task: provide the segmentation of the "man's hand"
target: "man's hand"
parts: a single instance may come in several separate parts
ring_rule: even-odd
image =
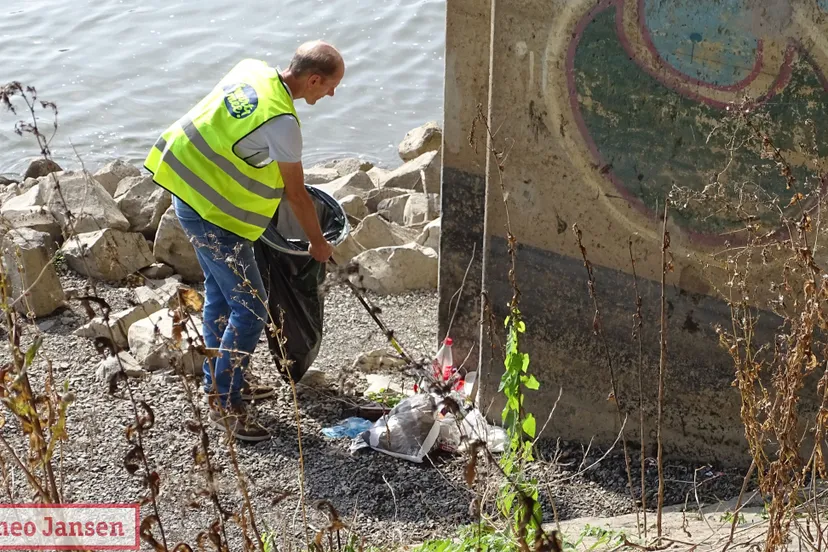
[[[328,261],[333,253],[333,248],[325,239],[318,221],[317,214],[313,201],[305,188],[303,168],[301,162],[293,163],[277,162],[284,182],[284,196],[289,203],[297,219],[309,240],[309,252],[314,259],[320,262]]]
[[[318,246],[311,243],[309,246],[309,252],[314,259],[319,262],[326,262],[330,259],[333,254],[334,249],[328,241],[324,241],[320,243],[319,242]]]

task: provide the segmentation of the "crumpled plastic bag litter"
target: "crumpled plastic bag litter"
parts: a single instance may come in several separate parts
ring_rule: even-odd
[[[456,418],[450,414],[439,419],[440,429],[437,445],[443,450],[450,452],[465,452],[467,443],[477,441],[486,443],[488,449],[493,453],[499,453],[504,452],[508,438],[506,431],[500,427],[490,425],[480,411],[476,408],[466,414],[458,424]]]
[[[435,415],[437,408],[434,398],[427,394],[418,394],[404,399],[389,412],[374,423],[373,427],[359,435],[353,442],[350,449],[353,452],[368,447],[393,457],[421,463],[434,446],[440,433],[440,425]]]

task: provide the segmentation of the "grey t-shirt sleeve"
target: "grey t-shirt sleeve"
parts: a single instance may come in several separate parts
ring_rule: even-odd
[[[302,158],[302,154],[303,142],[301,132],[297,121],[292,115],[282,115],[266,123],[259,129],[262,133],[268,148],[270,157],[273,161],[282,162],[300,162]]]
[[[281,162],[301,162],[303,142],[298,121],[291,115],[281,115],[269,121],[239,141],[233,150],[250,164],[257,166],[270,160]]]

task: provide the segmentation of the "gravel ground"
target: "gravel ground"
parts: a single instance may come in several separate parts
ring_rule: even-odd
[[[318,528],[326,525],[325,517],[313,507],[313,501],[327,499],[371,544],[412,543],[451,533],[456,526],[471,521],[469,505],[474,494],[464,485],[464,458],[439,452],[419,465],[369,451],[349,453],[349,440],[330,440],[320,430],[341,420],[366,385],[364,376],[350,370],[357,354],[386,346],[382,335],[348,290],[336,285],[327,291],[324,342],[315,366],[325,372],[328,385],[301,389],[299,395],[306,494],[310,526]],[[110,396],[94,376],[100,358],[90,340],[71,335],[86,319],[80,304],[72,302],[70,308],[37,322],[45,338],[39,361],[31,372],[41,382],[46,359],[51,359],[57,381],[67,381],[77,397],[68,417],[69,442],[63,448],[63,483],[66,502],[131,502],[143,494],[138,478],[129,476],[122,464],[129,447],[123,430],[132,420],[132,402],[122,394]],[[192,501],[205,486],[203,475],[193,462],[191,451],[198,437],[182,429],[183,422],[192,416],[184,385],[197,389],[195,378],[183,381],[173,374],[155,374],[129,382],[136,401],[146,400],[155,411],[155,425],[146,438],[145,449],[161,481],[160,515],[168,543],[185,541],[195,545],[196,535],[213,521],[213,508],[204,498],[196,508]],[[300,465],[296,417],[290,390],[276,373],[263,338],[255,356],[252,371],[264,381],[278,386],[277,397],[256,406],[260,418],[274,431],[274,438],[261,444],[238,444],[235,448],[239,463],[247,478],[260,529],[283,527],[282,534],[300,535],[302,515],[298,500]],[[585,516],[610,516],[633,511],[626,485],[623,457],[613,453],[588,473],[578,474],[578,466],[591,464],[604,453],[595,450],[584,460],[581,445],[551,442],[543,443],[531,471],[541,482],[544,511],[551,517],[551,499],[561,519]],[[437,292],[420,292],[394,297],[372,297],[387,324],[416,356],[431,355],[436,338]],[[213,462],[219,467],[218,485],[225,508],[237,512],[240,504],[234,472],[220,431],[209,429]],[[743,477],[738,473],[704,471],[698,473],[697,481],[710,480],[699,487],[701,500],[724,499],[737,493]],[[682,503],[693,486],[695,465],[668,465],[667,504]],[[115,310],[129,306],[130,289],[100,286],[98,292]],[[64,289],[83,286],[85,282],[74,274],[62,275]],[[481,479],[494,485],[498,481],[493,469],[481,466]],[[650,489],[657,485],[654,461],[647,474]],[[18,473],[19,503],[29,500]],[[284,490],[295,494],[274,503]],[[3,430],[7,436],[19,432],[10,425]],[[1,353],[8,360],[8,345]]]

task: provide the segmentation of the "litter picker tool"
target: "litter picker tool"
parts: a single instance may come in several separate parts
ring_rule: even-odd
[[[401,356],[411,365],[416,364],[412,358],[399,343],[394,335],[393,331],[389,330],[382,320],[379,317],[375,308],[371,306],[356,285],[352,283],[350,279],[346,274],[345,282],[358,300],[368,313],[373,320],[384,334],[388,341]],[[329,262],[338,267],[339,265],[331,258]]]

